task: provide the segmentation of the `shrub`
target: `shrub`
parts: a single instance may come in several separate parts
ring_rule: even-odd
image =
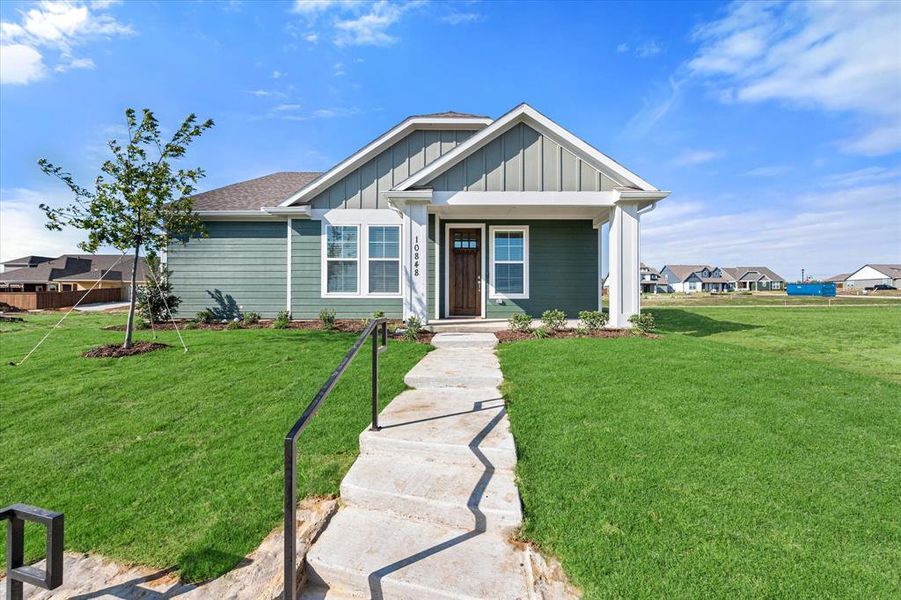
[[[603,329],[607,322],[608,318],[606,314],[601,311],[579,311],[580,326],[590,332],[594,332]]]
[[[226,328],[228,330],[237,330],[242,328],[241,322],[237,320],[234,320],[229,322]]]
[[[538,339],[542,339],[547,338],[550,334],[550,330],[544,325],[543,325],[536,328],[533,332],[533,336]]]
[[[253,325],[258,324],[261,318],[259,313],[253,312],[248,312],[243,314],[242,320],[244,325]]]
[[[566,315],[563,311],[555,309],[548,310],[543,313],[541,319],[543,327],[549,330],[557,330],[564,329],[566,325]]]
[[[655,320],[652,313],[642,313],[629,317],[629,321],[640,333],[647,333],[652,331],[655,326]]]
[[[384,311],[380,310],[377,310],[372,313],[372,319],[377,319],[386,317]]]
[[[527,333],[531,330],[532,318],[530,315],[523,313],[515,313],[508,320],[508,328],[512,331]]]
[[[176,311],[181,301],[179,297],[172,294],[170,281],[171,271],[154,256],[149,256],[145,259],[147,271],[147,280],[145,284],[138,286],[136,296],[137,310],[145,322],[161,322],[170,320],[172,316],[171,312]]]
[[[148,324],[142,316],[138,316],[135,320],[134,329],[137,330],[142,330],[150,328]]]
[[[183,327],[183,329],[187,330],[191,329],[191,330],[199,328],[197,323],[193,321],[188,321]]]
[[[210,324],[215,322],[216,317],[212,310],[207,308],[197,312],[194,319],[196,323]]]
[[[281,329],[287,328],[290,321],[290,314],[288,310],[278,311],[275,318],[272,323],[272,328]]]
[[[404,331],[404,339],[411,341],[416,341],[420,332],[422,331],[422,321],[419,317],[411,316],[405,322],[406,327]]]
[[[328,330],[334,329],[336,320],[336,310],[331,308],[324,308],[320,310],[319,317],[320,322],[322,323],[323,329]]]

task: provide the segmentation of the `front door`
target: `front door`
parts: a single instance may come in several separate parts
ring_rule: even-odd
[[[453,316],[481,316],[481,229],[451,229],[449,288],[449,314]]]

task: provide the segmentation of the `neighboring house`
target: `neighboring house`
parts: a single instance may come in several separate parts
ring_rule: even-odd
[[[452,317],[501,318],[520,311],[536,315],[556,307],[571,315],[600,306],[601,225],[610,222],[609,249],[611,269],[610,324],[626,327],[629,316],[639,312],[639,216],[669,194],[653,186],[524,103],[497,119],[453,112],[411,116],[326,172],[279,173],[205,192],[194,197],[194,207],[205,224],[207,236],[171,244],[166,255],[175,293],[183,300],[179,311],[188,315],[207,307],[228,314],[251,310],[268,317],[287,309],[294,318],[316,318],[322,308],[334,308],[340,318],[364,318],[379,310],[393,318],[416,316],[425,322]]]
[[[669,285],[674,291],[687,293],[706,292],[714,293],[732,291],[773,291],[785,289],[785,280],[767,267],[718,267],[707,265],[665,265],[661,271],[661,275],[668,281]]]
[[[0,274],[0,291],[16,292],[67,291],[94,289],[123,288],[122,299],[128,298],[133,258],[116,255],[64,255],[53,259],[42,259],[45,257],[27,257],[4,262],[4,272]],[[143,258],[138,264],[138,283],[144,282],[144,263]],[[11,267],[30,263],[28,266]],[[103,279],[98,283],[102,275]]]
[[[670,289],[667,281],[657,269],[648,266],[640,262],[640,289],[642,293],[651,293],[668,292]]]
[[[26,256],[21,258],[10,260],[0,264],[0,274],[14,269],[30,267],[38,265],[38,264],[52,260],[52,257],[34,256]]]
[[[729,289],[737,291],[780,291],[785,289],[786,282],[783,278],[767,267],[757,266],[755,267],[725,267],[721,268],[724,277],[728,278],[730,285]]]
[[[901,264],[868,264],[847,276],[845,280],[845,287],[860,289],[877,285],[890,285],[901,289]]]
[[[708,265],[666,265],[659,271],[673,291],[686,293],[707,292],[720,292],[730,290],[730,280],[724,276],[722,269]]]
[[[837,291],[843,289],[846,280],[851,273],[842,273],[822,280],[826,283],[835,283]]]

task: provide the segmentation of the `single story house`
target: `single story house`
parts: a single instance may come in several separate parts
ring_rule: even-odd
[[[844,284],[846,280],[851,273],[842,273],[822,280],[826,283],[835,283],[837,291],[844,288]]]
[[[133,257],[116,255],[67,254],[56,258],[30,256],[3,262],[4,270],[0,275],[0,291],[15,292],[73,291],[96,289],[121,288],[123,300],[127,298],[130,291],[130,280]],[[137,275],[139,283],[144,283],[144,260],[140,259],[138,266]],[[97,284],[102,275],[103,279]]]
[[[786,282],[783,278],[767,267],[758,266],[756,267],[723,267],[721,270],[724,276],[730,283],[730,289],[740,291],[777,291],[784,290]]]
[[[862,289],[879,285],[889,285],[901,289],[901,264],[867,264],[859,269],[847,276],[844,283],[846,288],[851,288]]]
[[[667,281],[658,270],[643,263],[640,263],[640,291],[643,293],[664,293],[672,291]]]
[[[581,310],[600,308],[602,252],[610,253],[610,325],[628,326],[628,317],[639,312],[639,235],[641,215],[669,196],[525,103],[496,118],[453,112],[410,116],[324,173],[278,173],[196,195],[193,207],[204,222],[207,234],[171,244],[166,256],[174,292],[183,300],[178,311],[185,317],[207,307],[228,315],[250,310],[269,317],[285,309],[295,318],[316,318],[322,308],[334,308],[340,318],[364,318],[379,310],[393,318],[419,317],[424,323],[453,317],[502,318],[521,311],[535,316],[555,307],[574,317]],[[600,231],[609,222],[608,249],[602,248]]]

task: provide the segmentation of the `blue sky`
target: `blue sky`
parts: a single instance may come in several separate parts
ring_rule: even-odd
[[[36,204],[66,202],[66,191],[39,171],[35,160],[45,156],[89,182],[104,158],[104,140],[121,134],[125,107],[149,107],[172,128],[190,111],[218,123],[190,152],[190,162],[207,169],[203,190],[280,170],[325,170],[410,114],[452,110],[498,116],[524,100],[659,187],[674,193],[642,221],[642,258],[648,263],[766,264],[792,280],[804,269],[820,277],[851,270],[867,262],[901,262],[901,35],[901,3],[712,3],[294,2],[2,2],[0,8],[0,254],[3,259],[31,253],[52,255],[72,250],[81,233],[45,231]]]

